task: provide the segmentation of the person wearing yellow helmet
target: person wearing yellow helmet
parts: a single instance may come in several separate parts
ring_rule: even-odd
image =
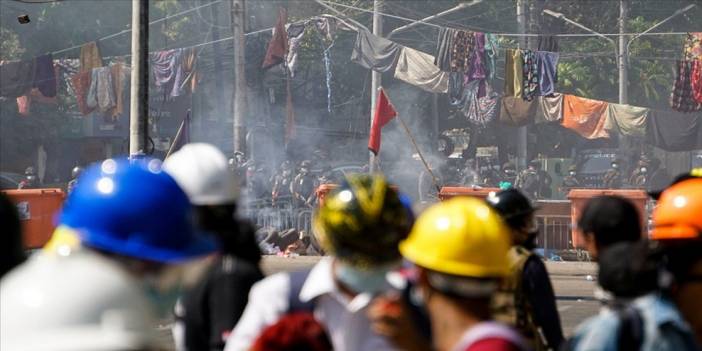
[[[491,321],[490,299],[497,290],[500,280],[509,274],[508,252],[510,245],[509,231],[497,213],[482,201],[466,197],[452,199],[432,206],[419,217],[408,238],[400,244],[400,251],[404,258],[415,265],[418,291],[428,312],[431,324],[434,349],[442,351],[447,350],[473,351],[484,350],[521,350],[527,347],[517,332],[504,325]]]
[[[399,287],[392,284],[386,279],[388,273],[400,266],[402,260],[397,246],[408,234],[412,226],[413,218],[408,200],[391,187],[381,175],[350,175],[339,187],[329,194],[314,216],[313,231],[322,248],[329,256],[323,258],[309,271],[276,274],[265,278],[252,287],[248,304],[241,318],[231,333],[225,347],[226,351],[248,351],[259,334],[286,313],[312,311],[329,333],[334,349],[338,351],[395,350],[389,340],[371,329],[366,312],[374,296],[390,291],[398,291]]]

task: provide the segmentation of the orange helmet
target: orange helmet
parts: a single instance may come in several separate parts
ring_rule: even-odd
[[[651,240],[701,239],[702,237],[702,179],[690,179],[674,185],[667,189],[663,192],[656,208],[653,213],[653,218],[654,228],[651,234]]]

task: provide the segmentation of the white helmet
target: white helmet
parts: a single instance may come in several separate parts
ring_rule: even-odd
[[[79,251],[67,256],[36,254],[27,262],[4,277],[0,285],[0,346],[3,351],[74,351],[91,350],[95,351],[138,350],[162,350],[167,349],[162,338],[157,337],[155,328],[156,324],[148,299],[137,281],[115,263],[94,253]]]
[[[238,199],[238,185],[234,175],[229,169],[227,159],[223,153],[213,145],[202,143],[192,143],[184,146],[165,160],[162,167],[166,172],[172,176],[186,193],[194,205],[217,205],[233,203]]]

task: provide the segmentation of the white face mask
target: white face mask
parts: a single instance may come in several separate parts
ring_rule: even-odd
[[[642,167],[640,170],[641,173],[645,173],[647,172],[647,168],[646,167]]]
[[[388,284],[386,280],[386,274],[399,266],[396,264],[386,265],[369,269],[361,269],[345,263],[337,261],[335,269],[336,278],[342,283],[354,292],[359,293],[373,293],[373,294],[381,292],[387,288]]]

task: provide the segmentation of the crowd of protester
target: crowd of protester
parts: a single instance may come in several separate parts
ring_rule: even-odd
[[[531,199],[518,189],[505,189],[484,200],[462,196],[435,204],[416,214],[411,201],[381,175],[348,175],[315,211],[312,241],[325,256],[309,270],[279,273],[264,277],[260,267],[261,255],[254,226],[236,216],[240,187],[224,154],[209,144],[188,144],[162,162],[151,159],[109,159],[87,168],[79,177],[58,218],[58,226],[49,244],[27,258],[22,248],[19,221],[12,203],[0,197],[0,218],[4,229],[0,273],[0,350],[245,350],[469,350],[699,350],[702,344],[702,180],[696,171],[677,178],[672,185],[651,195],[657,199],[649,235],[643,235],[641,214],[625,199],[610,195],[590,200],[576,225],[589,252],[599,262],[597,297],[603,305],[599,313],[582,323],[568,339],[563,334],[553,291],[545,265],[533,250],[538,231]],[[170,339],[158,334],[158,326],[175,318]]]

